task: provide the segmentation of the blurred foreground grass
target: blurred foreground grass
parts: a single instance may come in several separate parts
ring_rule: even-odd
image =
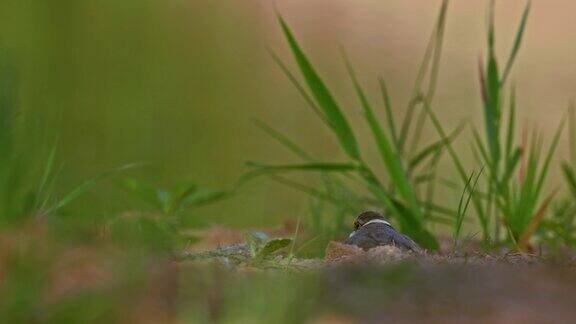
[[[334,264],[314,270],[282,269],[266,269],[251,267],[232,267],[216,262],[175,262],[166,258],[161,251],[147,244],[138,246],[127,244],[126,238],[114,243],[88,242],[85,234],[83,238],[63,237],[53,230],[36,226],[8,235],[2,234],[0,261],[2,265],[0,292],[0,320],[7,323],[208,323],[360,323],[390,321],[399,323],[432,322],[510,323],[525,320],[540,322],[564,322],[576,315],[570,304],[575,296],[571,287],[576,281],[576,276],[572,268],[554,262],[516,265],[498,264],[431,264],[408,261],[377,265],[355,264]]]

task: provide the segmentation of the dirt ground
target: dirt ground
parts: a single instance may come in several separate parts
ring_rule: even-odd
[[[456,254],[417,254],[403,252],[394,247],[379,247],[366,251],[336,242],[327,244],[324,258],[301,259],[287,257],[286,250],[257,263],[249,259],[208,258],[176,260],[172,257],[143,250],[127,252],[115,246],[86,242],[76,245],[62,244],[42,228],[33,227],[15,235],[4,235],[0,244],[0,322],[64,322],[70,318],[98,323],[341,323],[571,323],[576,316],[576,260],[568,254],[555,257],[513,253],[487,254],[475,252]]]
[[[296,301],[309,300],[309,309],[301,319],[309,323],[567,323],[576,317],[576,276],[574,259],[568,256],[551,258],[527,254],[507,253],[496,255],[473,253],[454,255],[426,254],[418,255],[401,251],[394,247],[377,247],[366,252],[356,247],[333,242],[327,246],[325,259],[290,260],[287,264],[279,257],[271,262],[257,267],[245,265],[227,267],[226,273],[243,281],[249,281],[269,275],[278,280],[276,276],[296,276],[291,279],[297,287],[292,293]],[[214,285],[209,289],[222,290],[215,295],[225,296],[227,287]],[[314,285],[314,293],[310,292],[309,285]]]

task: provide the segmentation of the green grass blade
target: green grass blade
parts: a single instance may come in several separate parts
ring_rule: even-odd
[[[570,102],[568,113],[568,120],[569,136],[568,140],[570,156],[570,162],[576,166],[576,111],[574,102]]]
[[[531,6],[531,1],[528,1],[526,5],[518,28],[515,39],[513,47],[510,54],[505,68],[500,82],[501,85],[505,84],[506,81],[509,75],[522,42],[523,37],[528,18]]]
[[[433,124],[441,139],[443,139],[446,144],[447,151],[448,151],[456,167],[456,171],[463,181],[464,183],[467,181],[468,177],[463,166],[462,162],[456,153],[452,145],[448,139],[449,138],[446,132],[442,126],[437,116],[432,110],[425,107],[425,108],[431,119]]]
[[[316,72],[297,42],[291,30],[282,17],[278,15],[279,22],[299,67],[316,101],[320,107],[338,139],[342,147],[349,157],[356,160],[360,160],[360,151],[352,130],[344,116],[341,109],[324,83]]]
[[[576,175],[572,166],[566,163],[562,163],[562,169],[564,176],[565,179],[568,185],[569,189],[575,199],[576,197]]]
[[[417,218],[421,219],[421,213],[416,196],[411,187],[408,176],[402,165],[402,160],[384,131],[382,129],[366,96],[357,79],[354,71],[349,61],[345,57],[346,65],[351,78],[364,111],[364,115],[374,138],[377,144],[378,150],[387,172],[390,179],[400,195],[405,202],[413,212]]]
[[[443,215],[446,220],[454,221],[457,215],[457,211],[448,208],[444,206],[433,203],[429,202],[431,203],[424,202],[425,207],[429,209],[434,213]]]
[[[43,174],[39,185],[37,190],[36,199],[36,204],[35,209],[38,209],[40,202],[40,198],[45,192],[47,186],[53,174],[54,164],[56,153],[57,144],[54,144],[50,152],[44,168]],[[49,193],[46,193],[46,196],[49,196]]]
[[[520,148],[516,148],[508,160],[506,165],[506,169],[504,171],[501,183],[502,185],[506,186],[510,180],[515,170],[519,163],[520,159],[522,155],[522,151]]]
[[[437,21],[435,44],[434,48],[434,52],[433,56],[428,87],[426,95],[426,100],[430,105],[435,94],[439,71],[440,65],[440,58],[442,57],[442,53],[444,34],[446,23],[447,12],[448,6],[448,0],[443,0]]]
[[[552,192],[543,202],[539,208],[535,209],[535,213],[531,217],[531,218],[521,234],[516,244],[517,246],[517,250],[522,253],[527,252],[530,238],[532,237],[542,222],[546,214],[546,210],[547,210],[554,197],[556,192]]]
[[[508,161],[512,156],[510,155],[513,154],[512,149],[514,141],[515,130],[516,112],[516,96],[515,87],[512,87],[510,98],[510,108],[508,120],[508,124],[506,144],[505,156]]]
[[[472,129],[473,135],[474,140],[476,144],[476,148],[477,148],[484,163],[485,164],[489,164],[490,162],[490,158],[488,152],[483,144],[480,136],[477,130],[473,127]]]
[[[311,157],[308,153],[289,138],[280,132],[276,130],[264,122],[257,119],[253,121],[255,125],[263,131],[268,135],[277,141],[285,147],[290,151],[298,156],[304,160],[311,161]]]
[[[489,52],[493,52],[494,48],[495,38],[494,24],[495,16],[494,12],[495,10],[495,2],[494,0],[490,0],[488,8],[488,15],[487,13],[488,20],[488,24],[487,41]]]
[[[357,213],[358,209],[351,206],[344,200],[339,199],[327,193],[321,191],[315,188],[302,184],[280,176],[273,175],[269,177],[275,181],[281,184],[307,194],[312,197],[329,203],[335,206],[338,206],[343,208],[347,211],[351,213]]]
[[[434,153],[427,166],[423,171],[426,174],[430,174],[432,180],[427,183],[425,191],[425,198],[424,200],[426,204],[430,204],[434,202],[435,192],[436,194],[437,176],[439,162],[445,149],[441,149]],[[432,210],[426,207],[425,212],[426,220],[432,216]]]
[[[359,166],[355,163],[306,163],[300,164],[278,165],[272,165],[254,162],[246,162],[247,166],[254,168],[256,172],[279,171],[307,171],[330,172],[342,172],[359,171]]]
[[[122,188],[130,193],[134,194],[137,197],[144,202],[153,206],[159,210],[163,210],[163,207],[158,196],[158,189],[148,184],[132,178],[125,178],[117,181],[117,184]]]
[[[439,120],[435,113],[425,105],[425,109],[429,115],[433,125],[436,130],[441,138],[446,140],[447,143],[446,148],[456,168],[457,175],[459,175],[462,182],[464,183],[468,180],[468,176],[465,171],[462,162],[459,157],[456,153],[451,143],[447,141],[447,137],[446,133]],[[482,227],[485,242],[489,241],[489,234],[487,226],[487,218],[479,196],[477,195],[473,195],[472,200],[473,205],[476,211],[476,213]]]
[[[441,139],[425,147],[413,157],[410,161],[409,166],[409,170],[413,170],[419,166],[424,160],[439,151],[448,144],[444,139]],[[465,124],[461,123],[458,127],[449,134],[447,139],[450,143],[461,133],[464,128]]]
[[[199,190],[192,192],[188,195],[182,197],[181,204],[180,202],[181,209],[187,208],[192,206],[196,207],[213,203],[224,199],[232,196],[234,191],[224,190]]]
[[[482,77],[481,79],[485,80],[484,88],[484,93],[486,93],[484,104],[485,125],[488,144],[491,160],[490,164],[493,169],[497,166],[500,156],[500,142],[499,138],[500,118],[499,106],[500,96],[500,88],[497,62],[494,53],[490,53],[486,74],[486,78]]]
[[[185,206],[184,202],[191,199],[199,194],[199,190],[197,184],[188,182],[183,186],[185,187],[174,189],[174,187],[172,191],[173,197],[169,204],[169,208],[168,213],[171,215],[176,213],[181,210]]]
[[[540,176],[537,183],[536,188],[539,193],[542,188],[543,184],[546,178],[551,161],[558,144],[561,135],[565,124],[564,119],[560,124],[555,134],[552,142],[546,155],[545,161],[540,172]]]
[[[437,82],[440,69],[440,60],[442,56],[443,43],[445,26],[446,26],[446,17],[448,5],[448,1],[443,1],[437,21],[435,41],[432,59],[432,64],[430,68],[430,74],[428,84],[428,88],[425,95],[424,100],[431,107],[435,95]],[[418,148],[426,120],[426,112],[422,109],[418,115],[415,129],[414,130],[414,134],[411,146],[412,151]]]
[[[384,103],[385,110],[387,119],[386,117],[388,127],[396,148],[398,148],[399,144],[398,134],[397,133],[395,119],[394,119],[391,101],[385,82],[383,78],[379,78],[380,89]]]
[[[356,77],[353,69],[350,63],[346,59],[346,64],[351,78],[363,108],[366,120],[371,130],[389,177],[403,201],[393,200],[383,191],[381,186],[373,176],[365,177],[369,188],[376,197],[390,210],[394,213],[399,221],[403,231],[414,238],[417,242],[426,248],[434,250],[438,250],[438,243],[432,234],[427,231],[423,225],[422,212],[416,196],[410,184],[408,176],[402,165],[402,160],[398,153],[387,136],[383,131],[377,120],[373,110]]]
[[[269,48],[269,53],[274,61],[296,89],[300,94],[308,105],[325,124],[330,128],[332,127],[326,117],[320,109],[314,102],[314,101],[307,92],[301,84],[293,74],[288,68],[284,62]]]
[[[497,174],[497,169],[500,157],[500,142],[499,138],[500,120],[500,111],[499,107],[500,101],[500,80],[497,60],[495,54],[495,50],[494,45],[495,41],[494,20],[494,1],[490,1],[488,12],[488,31],[487,36],[488,52],[487,65],[485,71],[481,61],[479,67],[479,74],[484,110],[485,128],[491,161],[488,165],[492,174]]]
[[[476,176],[475,180],[473,185],[471,185],[472,180],[474,177],[474,172],[471,173],[465,185],[465,187],[461,195],[458,207],[456,222],[454,227],[453,242],[453,251],[455,251],[458,244],[458,242],[464,220],[466,214],[471,200],[478,183],[480,177],[482,173],[483,169],[481,169]],[[464,198],[467,191],[469,196],[464,204]]]
[[[128,170],[138,167],[142,166],[142,163],[135,163],[122,166],[110,171],[102,173],[84,182],[72,190],[58,201],[56,203],[47,213],[51,213],[56,212],[63,208],[67,206],[72,202],[84,194],[99,182],[106,179]]]
[[[438,17],[433,31],[428,42],[424,55],[420,65],[413,89],[412,95],[405,115],[403,121],[399,136],[399,145],[398,149],[401,154],[404,150],[404,146],[408,138],[408,135],[413,119],[414,112],[417,105],[424,100],[424,96],[422,92],[422,84],[429,70],[430,63],[433,58],[434,51],[437,44],[437,38],[440,30],[444,30],[440,26],[444,24],[448,5],[448,1],[444,0],[439,11]]]

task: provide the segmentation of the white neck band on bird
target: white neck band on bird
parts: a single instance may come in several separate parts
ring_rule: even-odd
[[[369,221],[361,226],[363,227],[370,224],[375,223],[381,223],[392,227],[390,223],[384,220],[380,219],[376,219]]]

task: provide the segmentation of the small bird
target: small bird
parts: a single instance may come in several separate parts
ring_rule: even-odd
[[[354,223],[354,232],[352,232],[345,242],[344,244],[355,245],[365,250],[365,251],[378,246],[388,245],[392,245],[404,250],[408,250],[420,253],[422,250],[414,241],[405,235],[396,232],[389,222],[385,220],[384,216],[377,212],[373,211],[365,211],[358,216]]]

